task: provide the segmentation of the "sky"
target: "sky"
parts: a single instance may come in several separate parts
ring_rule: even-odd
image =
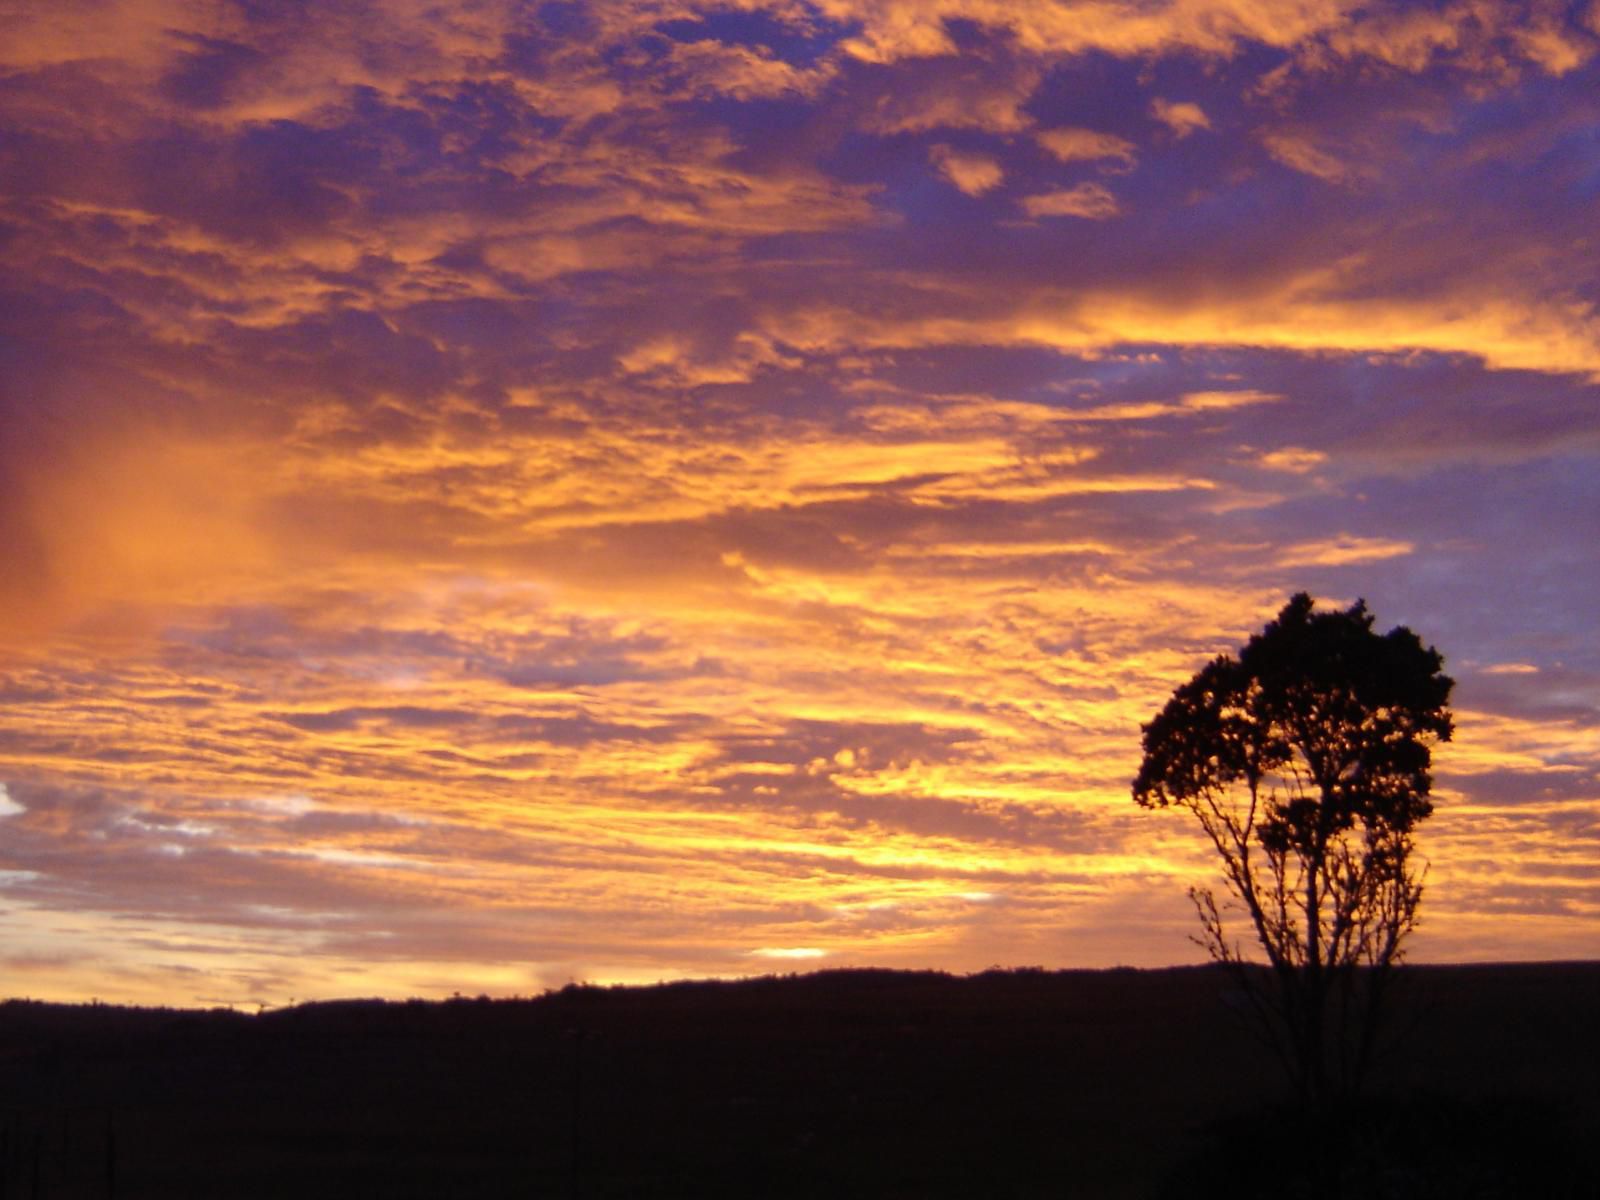
[[[1417,962],[1594,958],[1600,945],[1600,2],[1339,0],[599,0],[591,4],[467,0],[29,0],[0,5],[0,994],[145,1003],[271,1005],[335,996],[531,995],[551,987],[845,967],[1150,966],[1201,961],[1186,887],[1216,878],[1197,826],[1131,802],[1142,722],[1214,654],[1236,648],[1299,590],[1416,630],[1455,679],[1456,740],[1438,749]]]

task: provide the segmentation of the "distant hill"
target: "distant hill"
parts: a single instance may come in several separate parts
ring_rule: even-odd
[[[0,1011],[0,1194],[60,1197],[622,1197],[627,1196],[1098,1197],[1295,1195],[1306,1133],[1271,1107],[1281,1085],[1231,1003],[1229,978],[1209,967],[1154,971],[993,971],[973,976],[868,970],[631,988],[570,987],[535,999],[317,1003],[259,1014],[4,1002]],[[1383,1094],[1333,1165],[1335,1195],[1600,1195],[1599,1033],[1600,963],[1406,968],[1406,1019],[1416,1031],[1383,1080]]]

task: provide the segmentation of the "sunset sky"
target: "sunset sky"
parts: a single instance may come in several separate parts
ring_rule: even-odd
[[[1200,960],[1185,888],[1214,872],[1196,826],[1131,802],[1141,723],[1214,653],[1235,648],[1299,590],[1414,628],[1456,679],[1457,740],[1437,753],[1436,813],[1418,839],[1432,865],[1414,960],[1596,958],[1600,926],[1600,1],[1002,0],[458,0],[22,0],[0,18],[0,995],[246,1006],[345,995],[531,994],[574,980],[629,982],[832,967],[1149,966]]]

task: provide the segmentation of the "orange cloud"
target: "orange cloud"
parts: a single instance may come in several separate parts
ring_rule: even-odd
[[[1195,103],[1188,101],[1173,102],[1159,97],[1152,100],[1150,106],[1151,115],[1169,129],[1176,136],[1181,139],[1198,130],[1211,129],[1211,123],[1204,111]]]
[[[959,152],[944,144],[934,144],[929,151],[930,159],[945,178],[966,195],[977,196],[998,186],[1004,179],[1003,169],[992,159],[984,156]]]
[[[1072,187],[1023,197],[1021,203],[1024,210],[1030,217],[1071,216],[1094,220],[1104,220],[1117,216],[1120,210],[1115,196],[1099,183],[1087,182]]]
[[[1039,143],[1061,162],[1088,161],[1116,159],[1131,167],[1135,159],[1135,149],[1132,143],[1116,136],[1082,128],[1063,127],[1037,131],[1034,136]]]
[[[1094,50],[1129,56],[1180,49],[1222,54],[1246,39],[1283,47],[1340,26],[1359,6],[1339,0],[1300,0],[1275,4],[1220,3],[1216,0],[1184,0],[1154,9],[1131,9],[1116,5],[1050,3],[1022,6],[997,3],[993,0],[937,0],[933,3],[904,0],[822,0],[817,9],[835,22],[859,24],[862,31],[843,45],[855,57],[877,62],[948,54],[955,48],[946,31],[949,20],[964,20],[1007,33],[1029,51],[1069,55]]]
[[[1344,162],[1300,136],[1284,132],[1269,132],[1263,136],[1263,143],[1274,158],[1293,169],[1334,184],[1346,183],[1354,173]]]
[[[1412,543],[1394,540],[1345,536],[1328,540],[1285,547],[1277,552],[1277,559],[1283,565],[1292,567],[1344,565],[1392,558],[1412,554],[1416,548]]]
[[[982,317],[898,321],[880,316],[855,316],[820,308],[786,316],[785,328],[796,345],[919,346],[942,342],[972,345],[1039,345],[1088,355],[1121,344],[1147,342],[1275,347],[1303,351],[1402,351],[1413,349],[1474,355],[1495,368],[1580,373],[1600,378],[1600,352],[1589,311],[1582,303],[1484,294],[1467,309],[1456,296],[1341,298],[1341,282],[1357,280],[1365,263],[1360,258],[1279,283],[1261,297],[1219,296],[1188,307],[1180,298],[1106,293],[1055,294],[1046,290],[1021,300],[1013,311]],[[1061,201],[1047,195],[1038,207],[1041,215],[1112,215],[1096,193],[1072,191]]]
[[[2,17],[7,141],[0,271],[0,598],[0,869],[14,986],[39,995],[217,1003],[361,993],[531,992],[556,983],[763,972],[779,961],[981,968],[996,962],[1160,964],[1192,958],[1184,887],[1213,868],[1192,830],[1138,812],[1127,798],[1143,721],[1209,656],[1239,644],[1297,588],[1354,600],[1439,642],[1460,678],[1460,739],[1440,755],[1428,929],[1418,956],[1495,951],[1565,955],[1592,942],[1596,762],[1590,529],[1597,345],[1586,238],[1594,59],[1581,21],[1478,1],[1425,13],[1323,0],[1145,6],[828,0],[812,5],[486,3],[388,5],[381,29],[327,5],[274,13],[112,2]]]
[[[1278,450],[1266,452],[1259,457],[1260,464],[1268,469],[1298,473],[1303,473],[1316,469],[1328,460],[1328,456],[1325,452],[1298,447],[1285,447]]]
[[[144,611],[217,601],[275,566],[278,552],[259,512],[262,462],[250,447],[166,440],[158,431],[132,427],[78,444],[70,457],[53,461],[21,480],[21,516],[38,554],[34,570],[9,576],[0,595],[6,603],[0,633],[15,636],[97,616],[108,608],[142,624]]]

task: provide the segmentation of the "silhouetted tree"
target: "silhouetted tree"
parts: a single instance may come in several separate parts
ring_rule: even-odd
[[[1190,889],[1204,929],[1199,941],[1216,961],[1232,966],[1302,1097],[1313,1102],[1358,1089],[1372,1060],[1389,970],[1416,921],[1423,876],[1413,862],[1413,829],[1429,815],[1431,745],[1451,738],[1452,720],[1447,704],[1453,681],[1441,673],[1442,657],[1404,626],[1379,636],[1363,601],[1344,611],[1318,612],[1302,592],[1234,657],[1222,654],[1175,692],[1162,711],[1143,728],[1143,763],[1133,786],[1133,798],[1144,808],[1181,807],[1194,814],[1220,857],[1227,889],[1247,915],[1268,963],[1261,971],[1224,926],[1224,909],[1209,888]]]

